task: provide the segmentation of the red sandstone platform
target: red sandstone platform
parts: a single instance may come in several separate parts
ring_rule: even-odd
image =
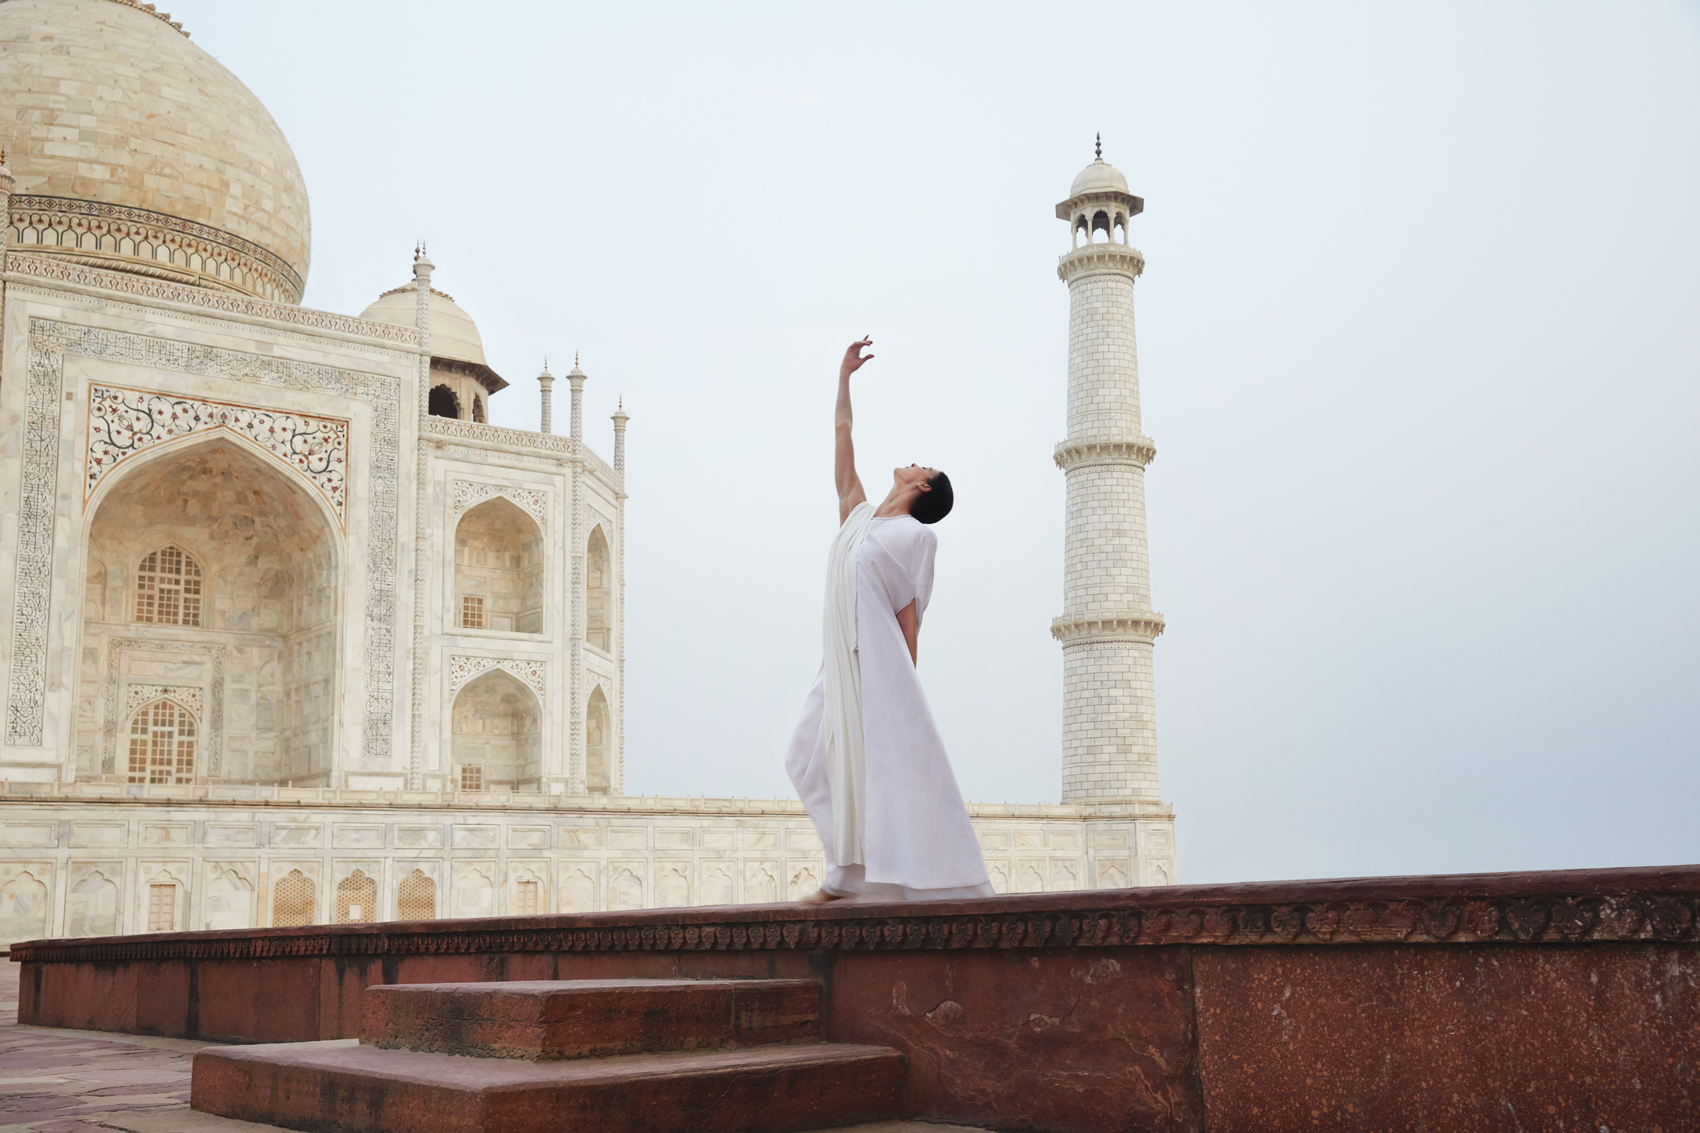
[[[890,1048],[819,1043],[722,1051],[644,1054],[543,1063],[373,1048],[351,1040],[206,1049],[196,1055],[191,1100],[194,1109],[297,1129],[365,1133],[463,1133],[566,1133],[578,1129],[609,1133],[688,1129],[700,1133],[784,1133],[886,1119],[897,1113],[905,1066],[905,1057]]]
[[[361,995],[369,985],[607,978],[806,979],[820,982],[825,1036],[835,1042],[889,1046],[910,1059],[902,1114],[937,1121],[1055,1131],[1218,1130],[1598,1128],[1700,1130],[1700,866],[1206,886],[1012,897],[927,905],[752,906],[186,934],[20,944],[12,957],[24,963],[20,1022],[249,1042],[347,1038],[359,1034]]]
[[[820,1040],[821,987],[817,982],[798,980],[744,980],[688,981],[643,979],[392,985],[367,988],[362,1000],[361,1042],[375,1047],[542,1061],[676,1050],[716,1049],[799,1040]]]

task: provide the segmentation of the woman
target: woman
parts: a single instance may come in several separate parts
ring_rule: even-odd
[[[932,589],[936,536],[929,526],[950,512],[954,498],[948,477],[934,469],[912,465],[894,470],[892,489],[877,507],[869,502],[854,465],[849,377],[874,356],[861,353],[872,341],[866,337],[847,348],[840,370],[835,426],[835,472],[841,528],[829,555],[822,672],[808,695],[785,765],[826,849],[827,877],[810,904],[848,898],[867,900],[937,900],[992,896],[992,891],[973,829],[915,670],[919,629]]]

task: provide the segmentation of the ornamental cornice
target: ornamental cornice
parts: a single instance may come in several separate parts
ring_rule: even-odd
[[[1099,188],[1072,196],[1056,206],[1056,217],[1062,220],[1071,220],[1077,211],[1093,205],[1120,205],[1128,211],[1129,216],[1140,214],[1143,210],[1143,199],[1126,191],[1107,188]]]
[[[1107,273],[1124,275],[1131,279],[1140,275],[1145,265],[1144,257],[1138,250],[1126,245],[1111,243],[1083,245],[1059,258],[1058,276],[1066,282],[1082,276]]]
[[[1700,881],[1693,866],[1661,869],[1568,871],[1544,874],[1366,878],[1347,881],[1196,886],[1002,897],[934,904],[923,913],[901,905],[851,905],[816,910],[777,906],[658,910],[190,933],[22,942],[11,945],[13,962],[44,963],[583,952],[1033,950],[1189,945],[1258,946],[1464,945],[1491,942],[1512,946],[1696,941]]]
[[[182,275],[260,298],[292,305],[299,303],[305,282],[289,263],[263,246],[221,229],[157,211],[117,203],[34,194],[12,194],[9,199],[9,244],[34,253],[94,256],[126,271],[132,263],[142,270],[156,269],[163,263]]]
[[[423,431],[441,437],[473,442],[485,447],[526,449],[570,456],[577,455],[570,435],[539,433],[444,417],[426,416],[423,420]]]
[[[288,324],[293,327],[325,331],[393,346],[418,348],[421,340],[417,328],[397,326],[330,312],[270,302],[234,292],[170,281],[142,278],[129,269],[114,271],[79,263],[74,257],[37,255],[47,249],[14,246],[7,249],[6,267],[8,277],[22,276],[67,286],[115,293],[135,299],[197,308],[218,314]]]
[[[1066,647],[1115,642],[1151,642],[1165,630],[1165,621],[1160,613],[1147,610],[1065,614],[1054,619],[1051,628],[1052,636]]]
[[[1053,458],[1058,467],[1066,472],[1081,467],[1104,464],[1137,464],[1142,467],[1148,465],[1155,459],[1156,452],[1155,441],[1142,436],[1132,440],[1066,440],[1055,445]]]

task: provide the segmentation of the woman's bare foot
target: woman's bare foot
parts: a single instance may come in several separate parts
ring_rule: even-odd
[[[843,899],[841,895],[831,893],[823,889],[819,889],[807,897],[801,899],[800,903],[807,905],[820,905]]]

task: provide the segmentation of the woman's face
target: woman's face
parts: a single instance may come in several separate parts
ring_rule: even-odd
[[[923,490],[929,490],[926,486],[929,481],[937,475],[937,469],[912,464],[894,469],[894,485],[900,488],[908,487],[914,485],[920,485]]]

